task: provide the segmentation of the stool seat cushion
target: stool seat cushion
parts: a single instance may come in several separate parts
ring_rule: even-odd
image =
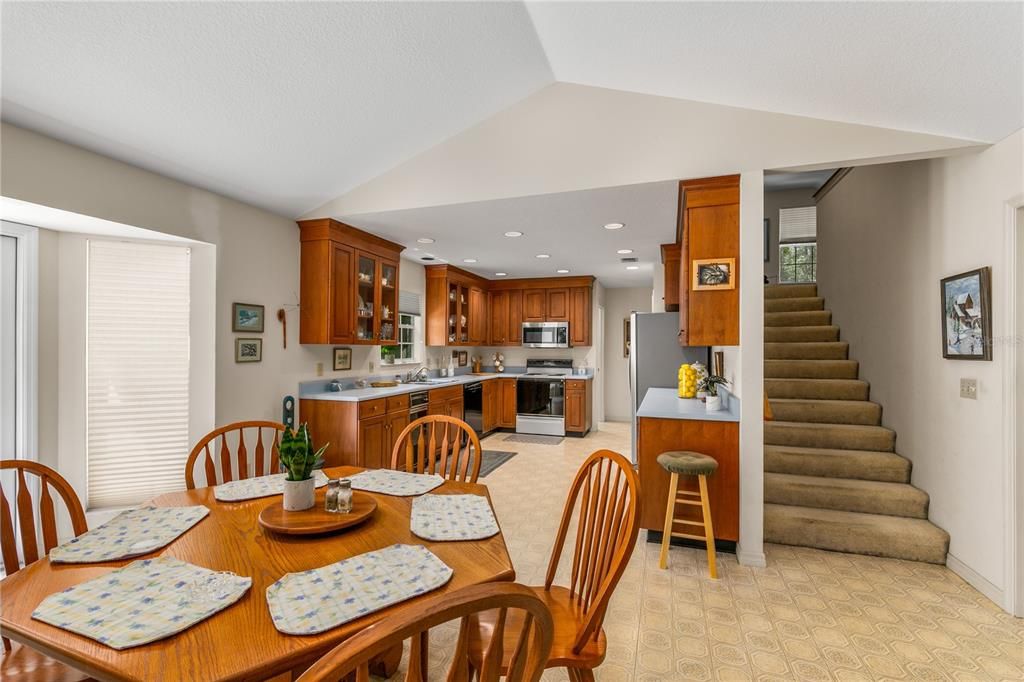
[[[657,458],[657,463],[669,472],[684,475],[708,475],[713,473],[717,470],[718,464],[714,458],[697,452],[687,451],[670,451],[659,454]]]

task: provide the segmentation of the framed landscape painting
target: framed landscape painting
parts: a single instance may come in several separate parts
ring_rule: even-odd
[[[235,302],[232,307],[232,331],[237,332],[264,333],[264,305],[240,303]]]
[[[941,279],[941,294],[943,327],[942,331],[943,357],[948,359],[971,360],[991,360],[991,272],[989,266]]]

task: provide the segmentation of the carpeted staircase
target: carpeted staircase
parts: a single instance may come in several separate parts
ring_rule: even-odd
[[[858,362],[849,358],[849,344],[840,341],[839,331],[813,285],[770,285],[765,287],[765,388],[774,417],[765,424],[765,540],[769,542],[945,564],[950,536],[928,521],[928,494],[910,485],[911,462],[895,453],[896,433],[881,425],[882,406],[869,401],[869,384],[859,379]]]

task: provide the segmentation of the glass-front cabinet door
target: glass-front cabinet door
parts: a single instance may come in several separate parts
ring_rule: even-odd
[[[380,303],[379,314],[378,340],[383,344],[395,344],[398,340],[397,328],[398,290],[398,264],[390,261],[380,260],[380,266],[379,285],[380,289],[379,298]]]
[[[357,341],[371,342],[376,339],[377,328],[375,324],[377,305],[377,259],[361,252],[358,256],[358,266],[356,276],[356,322],[356,337]]]
[[[460,314],[459,305],[459,288],[457,284],[448,284],[447,330],[447,343],[454,346],[459,340],[459,318]]]

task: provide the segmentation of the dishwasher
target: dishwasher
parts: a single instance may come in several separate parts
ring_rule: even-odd
[[[483,386],[481,381],[469,383],[464,385],[463,393],[464,407],[464,415],[466,423],[474,430],[478,438],[483,437]]]

